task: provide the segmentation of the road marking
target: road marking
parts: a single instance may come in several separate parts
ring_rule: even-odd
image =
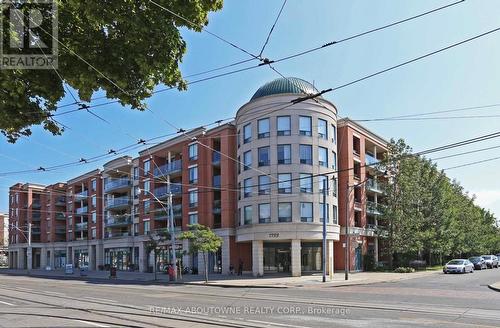
[[[77,320],[79,319],[75,320],[76,321],[87,324],[92,326],[106,328],[112,327],[110,326],[96,323],[83,320]]]
[[[10,306],[14,306],[16,305],[7,302],[1,301],[0,300],[0,304],[2,304]]]
[[[248,319],[244,321],[259,323],[268,325],[281,326],[287,327],[300,328],[309,328],[309,327],[286,324],[283,324],[274,322],[270,322],[257,320]]]
[[[95,300],[109,302],[115,303],[118,301],[107,299],[102,298],[88,297],[83,297],[86,299]]]
[[[61,296],[67,296],[63,293],[50,291],[43,291],[43,293],[45,293]]]

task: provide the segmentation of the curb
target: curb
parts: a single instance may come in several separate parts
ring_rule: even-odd
[[[500,282],[499,282],[492,284],[488,285],[489,288],[495,291],[500,292]]]

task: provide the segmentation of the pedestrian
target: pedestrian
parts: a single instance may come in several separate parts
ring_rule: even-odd
[[[234,274],[234,268],[233,264],[230,264],[229,270],[229,274],[232,275]]]
[[[242,276],[243,268],[243,260],[241,259],[239,259],[238,274],[238,276]]]

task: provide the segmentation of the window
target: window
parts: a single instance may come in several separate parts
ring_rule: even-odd
[[[287,144],[288,145],[278,145],[277,148],[277,152],[278,164],[291,164],[291,145]]]
[[[94,209],[97,205],[96,203],[97,199],[95,195],[94,194],[91,198],[91,203],[93,208],[94,206]]]
[[[194,184],[198,182],[198,167],[196,166],[189,168],[189,182],[190,184]]]
[[[327,121],[322,119],[318,119],[318,137],[324,139],[328,140],[328,127]]]
[[[198,158],[198,145],[196,143],[188,146],[188,150],[189,160],[192,161],[197,160]]]
[[[250,123],[246,125],[245,125],[243,129],[243,143],[247,143],[251,141],[252,133],[251,125]]]
[[[299,148],[300,162],[301,164],[305,164],[312,165],[312,146],[310,145],[300,145]]]
[[[301,202],[300,204],[301,222],[313,222],[313,207],[311,202]]]
[[[258,178],[259,183],[258,190],[259,195],[269,195],[271,191],[270,179],[268,175],[262,175]]]
[[[139,215],[139,207],[138,205],[134,205],[133,208],[133,215],[135,216]]]
[[[299,119],[299,134],[305,136],[311,136],[312,134],[312,121],[311,117],[307,116],[300,116]]]
[[[332,220],[333,224],[338,224],[338,216],[337,218],[338,213],[337,206],[333,205],[332,211],[333,210]]]
[[[313,181],[312,174],[301,173],[300,176],[300,191],[306,193],[312,193],[313,191],[313,184],[312,179]]]
[[[259,167],[264,166],[269,166],[270,164],[270,147],[266,146],[268,147],[260,147],[258,150],[258,165]]]
[[[319,166],[328,167],[328,149],[323,147],[318,147],[318,162]]]
[[[197,224],[198,222],[198,213],[191,213],[193,214],[189,214],[189,224]]]
[[[289,172],[284,174],[278,174],[278,193],[283,194],[287,194],[292,193],[292,182],[291,180],[292,176]]]
[[[97,220],[97,216],[96,212],[92,212],[92,223],[95,224]]]
[[[270,122],[269,118],[265,118],[265,119],[258,120],[258,139],[267,138],[271,137],[270,136]]]
[[[325,182],[326,184],[326,189],[328,194],[328,177],[326,176],[318,176],[318,182],[319,188],[318,188],[320,193],[323,193],[324,188],[323,187]]]
[[[133,226],[133,232],[134,236],[138,236],[139,234],[139,227],[138,223],[134,223]]]
[[[331,126],[332,130],[332,142],[335,143],[337,142],[337,133],[336,126],[332,124]]]
[[[250,178],[246,178],[243,183],[244,195],[245,199],[247,197],[250,197],[252,193],[252,179]]]
[[[150,200],[145,200],[143,204],[144,214],[148,214],[150,210]]]
[[[252,224],[252,206],[250,205],[244,207],[244,225]]]
[[[292,203],[288,202],[286,203],[278,203],[278,221],[281,222],[291,222],[292,220]]]
[[[325,208],[324,203],[319,203],[320,222],[323,222],[323,220],[325,216]],[[330,205],[326,204],[326,222],[329,223],[329,206]]]
[[[259,223],[270,223],[271,221],[271,208],[269,203],[264,203],[266,204],[259,204]]]
[[[139,169],[138,167],[134,167],[133,170],[133,179],[135,180],[139,179]]]
[[[244,153],[243,158],[244,170],[247,170],[251,168],[252,164],[252,155],[251,151],[248,151]]]
[[[96,239],[96,228],[92,228],[91,231],[91,237],[92,239]]]
[[[143,194],[145,195],[149,195],[150,191],[150,182],[151,181],[147,180],[143,182],[143,192],[144,190]]]
[[[96,191],[97,189],[97,183],[96,179],[92,179],[94,180],[91,180],[91,189],[92,191]]]
[[[147,161],[144,161],[143,165],[143,169],[144,175],[148,175],[150,171],[150,160],[145,160]]]
[[[189,191],[189,207],[197,207],[198,205],[198,191],[196,190],[192,190],[194,191]]]
[[[139,196],[139,188],[138,186],[134,186],[133,190],[134,198],[138,198]]]
[[[277,135],[280,136],[287,136],[291,135],[291,120],[290,116],[278,116],[277,119]]]
[[[337,166],[337,155],[335,151],[332,151],[332,161],[331,168],[336,170]]]
[[[145,235],[150,233],[150,221],[144,221],[144,233]]]

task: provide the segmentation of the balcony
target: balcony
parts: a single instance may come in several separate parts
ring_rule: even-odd
[[[123,197],[118,197],[110,199],[107,201],[106,210],[110,210],[112,209],[114,210],[121,209],[129,207],[132,203],[131,199],[127,196],[121,196]]]
[[[105,238],[119,238],[132,236],[132,233],[127,231],[128,232],[112,232],[106,231],[104,237]]]
[[[368,153],[365,153],[365,164],[371,166],[377,165],[375,164],[379,162],[379,160],[377,159],[372,155]]]
[[[221,186],[221,175],[217,175],[213,176],[213,187],[220,188]]]
[[[82,206],[84,207],[77,208],[75,209],[75,213],[78,215],[87,214],[88,212],[88,206]]]
[[[154,216],[155,220],[168,220],[169,214],[162,208],[160,209],[159,209],[154,212]],[[174,219],[177,218],[182,218],[182,205],[180,204],[176,204],[178,205],[173,205],[173,211]]]
[[[39,227],[32,227],[31,230],[31,234],[34,235],[40,235],[41,233],[41,228]]]
[[[55,219],[58,220],[65,220],[66,218],[66,216],[64,212],[56,212],[55,215]]]
[[[79,193],[76,193],[74,196],[74,202],[78,202],[84,200],[86,200],[88,196],[88,190],[85,190]]]
[[[221,161],[221,154],[217,152],[213,152],[212,155],[212,164],[217,165],[219,165]]]
[[[116,179],[108,179],[106,183],[104,188],[105,192],[120,191],[130,189],[132,184],[130,179],[126,178],[120,178]]]
[[[126,214],[122,215],[119,215],[107,217],[105,220],[105,227],[111,227],[126,226],[132,224],[132,218],[130,214]]]
[[[154,196],[158,198],[159,199],[164,199],[168,197],[168,187],[165,185],[154,189],[154,193],[153,191]],[[170,188],[170,190],[173,195],[173,196],[177,196],[181,194],[182,192],[182,185],[177,183],[171,183]]]
[[[153,174],[155,178],[162,177],[168,175],[172,175],[172,174],[181,172],[182,168],[182,160],[176,160],[170,163],[167,163],[158,167],[154,169]]]
[[[56,226],[55,229],[55,233],[58,234],[66,234],[66,227],[64,226]]]
[[[213,203],[213,211],[212,209],[213,214],[221,214],[221,200],[214,200]]]
[[[366,184],[366,190],[369,191],[376,193],[381,193],[383,192],[378,182],[379,181],[377,181],[373,179],[367,179]]]
[[[80,223],[76,223],[75,226],[75,231],[86,231],[88,228],[88,224],[87,222],[84,222]]]
[[[381,206],[380,205],[376,203],[371,201],[367,201],[366,204],[366,210],[368,214],[374,215],[378,215],[382,214],[380,210]]]
[[[56,198],[55,202],[55,206],[66,206],[66,197],[64,196],[60,196]]]

